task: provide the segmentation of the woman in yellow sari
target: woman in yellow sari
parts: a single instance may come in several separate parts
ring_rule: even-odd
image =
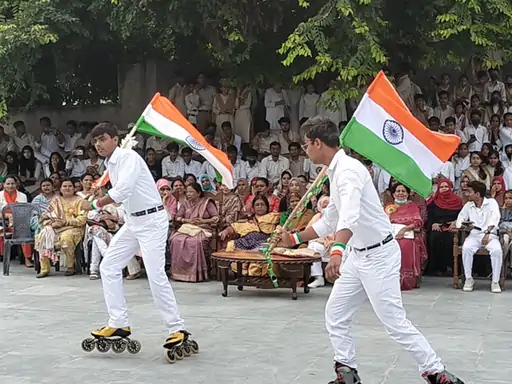
[[[267,241],[279,222],[279,213],[270,212],[270,205],[268,200],[265,196],[259,195],[253,199],[252,206],[255,215],[249,221],[233,223],[224,230],[219,233],[221,240],[225,240],[228,236],[235,235],[240,236],[235,240],[229,241],[225,251],[233,251],[237,249],[241,250],[258,251],[264,242]],[[263,265],[243,263],[243,274],[251,276],[265,276],[267,273],[267,268]]]
[[[50,261],[57,262],[58,257],[54,249],[59,248],[66,258],[67,269],[65,275],[70,276],[75,274],[75,248],[82,241],[87,217],[81,208],[83,199],[75,195],[73,181],[66,179],[61,182],[60,192],[62,196],[57,196],[53,198],[47,210],[41,216],[40,220],[41,232],[37,234],[35,241],[35,247],[39,254],[41,263],[41,270],[36,278],[43,278],[48,276],[50,272]]]

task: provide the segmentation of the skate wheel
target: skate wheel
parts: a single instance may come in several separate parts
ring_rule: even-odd
[[[192,352],[192,351],[190,346],[187,341],[187,343],[185,343],[182,350],[185,357],[191,356]]]
[[[189,344],[192,352],[194,354],[198,354],[199,352],[199,347],[197,342],[193,340],[189,340]]]
[[[117,354],[119,354],[125,351],[127,346],[126,343],[121,340],[120,340],[112,343],[112,351]]]
[[[176,361],[176,356],[173,350],[165,350],[164,352],[164,356],[167,362],[171,364],[174,364]]]
[[[108,352],[110,350],[111,346],[111,344],[109,340],[103,339],[98,339],[98,340],[96,343],[96,348],[99,352],[104,353]]]
[[[130,340],[130,341],[127,346],[127,349],[130,354],[136,354],[140,352],[141,348],[142,347],[140,342],[136,340]]]
[[[95,339],[91,338],[86,338],[88,339],[83,340],[81,346],[83,351],[87,352],[91,352],[94,350],[95,346]]]
[[[185,356],[185,355],[182,348],[181,347],[177,347],[175,351],[175,354],[176,360],[183,360]]]

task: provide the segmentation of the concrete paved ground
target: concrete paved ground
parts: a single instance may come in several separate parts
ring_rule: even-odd
[[[166,334],[152,301],[146,280],[129,281],[125,284],[135,338],[144,345],[140,354],[133,356],[126,352],[121,355],[81,352],[80,343],[94,327],[104,325],[106,319],[100,281],[90,281],[84,276],[65,278],[63,274],[36,281],[32,272],[14,264],[9,277],[0,276],[0,383],[5,384],[69,383],[154,384],[164,383],[275,384],[324,384],[333,378],[331,363],[332,353],[323,320],[323,308],[329,293],[328,288],[314,290],[308,295],[301,294],[298,301],[291,301],[289,290],[263,291],[248,287],[243,293],[230,286],[230,297],[220,297],[220,282],[195,284],[172,283],[188,328],[200,345],[201,353],[172,365],[165,363],[161,346]],[[444,360],[448,368],[470,383],[502,384],[511,382],[512,326],[512,299],[510,291],[497,296],[489,293],[487,282],[477,282],[477,291],[469,294],[453,290],[448,279],[426,279],[421,290],[404,293],[404,299],[410,319],[418,326]],[[422,383],[412,359],[389,338],[366,303],[359,313],[354,329],[363,384],[407,384]]]

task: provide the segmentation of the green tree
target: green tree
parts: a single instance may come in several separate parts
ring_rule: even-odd
[[[431,1],[385,0],[325,0],[322,7],[315,15],[300,23],[282,45],[279,51],[284,56],[283,63],[286,67],[294,65],[302,58],[302,66],[293,79],[297,82],[313,78],[321,73],[335,74],[341,81],[341,91],[345,97],[357,96],[360,87],[368,82],[378,70],[394,66],[400,61],[416,66],[450,65],[460,68],[471,57],[479,57],[484,68],[499,67],[512,57],[509,42],[512,37],[512,2],[505,0],[435,0]],[[306,0],[298,0],[301,7],[308,8],[311,4]]]

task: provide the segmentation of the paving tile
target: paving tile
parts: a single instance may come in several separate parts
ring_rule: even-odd
[[[231,286],[227,299],[220,296],[221,287],[219,282],[194,284],[172,283],[186,324],[200,345],[201,353],[171,366],[165,362],[161,346],[166,334],[151,297],[147,280],[126,281],[125,288],[135,338],[142,343],[142,351],[137,355],[92,352],[88,355],[81,351],[80,343],[93,328],[104,325],[106,316],[100,283],[81,276],[67,278],[60,274],[38,281],[29,270],[13,264],[10,277],[0,276],[0,374],[2,384],[91,382],[113,384],[168,383],[242,384],[303,384],[326,383],[332,379],[332,353],[323,317],[330,288],[313,289],[309,295],[299,294],[299,300],[292,302],[289,290],[257,290],[249,287],[241,293]],[[451,289],[451,279],[425,278],[421,289],[404,293],[404,302],[409,318],[424,334],[448,368],[464,379],[466,384],[509,384],[512,371],[509,364],[512,351],[512,316],[510,291],[495,296],[488,291],[487,284],[480,284],[473,293],[465,293]],[[409,354],[390,339],[366,301],[354,319],[353,327],[360,373],[364,384],[423,383]]]

